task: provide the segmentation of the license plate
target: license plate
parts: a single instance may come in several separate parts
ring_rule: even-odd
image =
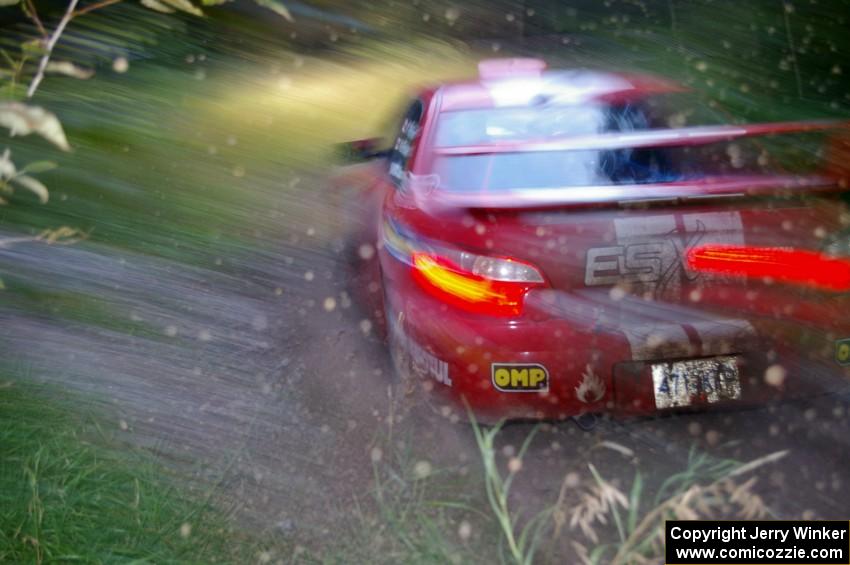
[[[660,409],[714,403],[723,401],[740,399],[741,391],[739,371],[735,356],[718,357],[653,364],[651,367],[656,407]]]

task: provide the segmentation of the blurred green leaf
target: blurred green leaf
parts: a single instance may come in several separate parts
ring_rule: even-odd
[[[71,150],[60,122],[54,114],[38,106],[31,106],[16,102],[0,103],[0,125],[9,129],[12,136],[19,135],[27,135],[33,133],[37,133],[64,151]]]
[[[61,74],[79,79],[86,79],[91,78],[94,74],[93,70],[80,67],[68,61],[50,61],[47,65],[45,69],[47,73]]]
[[[204,16],[203,12],[188,0],[162,0],[163,3],[178,10],[186,12],[196,16]]]
[[[6,50],[2,49],[0,49],[0,54],[6,62],[11,68],[15,68],[18,64],[16,60],[9,55]]]
[[[290,22],[294,22],[294,19],[288,9],[281,3],[276,0],[255,0],[256,4],[262,7],[264,7],[272,11],[281,16],[285,19]]]
[[[0,0],[0,7],[3,7],[16,5],[21,1],[19,0]]]
[[[227,3],[228,2],[233,1],[231,0],[202,0],[202,4],[205,6],[215,6]]]
[[[21,50],[25,55],[30,56],[40,56],[46,53],[44,42],[41,38],[36,38],[21,43]]]
[[[17,172],[16,168],[10,157],[10,150],[6,149],[0,156],[0,180],[13,177]],[[6,187],[0,186],[1,189]]]
[[[52,170],[56,168],[57,164],[51,161],[36,161],[28,163],[24,168],[23,166],[22,172],[29,173],[40,173]]]
[[[49,192],[45,185],[36,179],[26,175],[19,175],[12,178],[12,182],[18,184],[34,193],[42,203],[47,203],[49,198]]]
[[[149,9],[163,13],[172,13],[176,10],[164,4],[158,0],[141,0],[141,4],[145,7]]]
[[[637,526],[639,515],[640,502],[643,491],[643,480],[640,472],[636,472],[629,498],[629,508],[627,526],[627,531],[631,534]]]

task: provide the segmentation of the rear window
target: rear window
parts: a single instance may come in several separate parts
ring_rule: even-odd
[[[814,173],[818,154],[814,142],[791,141],[802,136],[790,136],[788,141],[750,139],[695,147],[654,148],[578,151],[543,151],[454,156],[441,156],[436,160],[435,171],[439,177],[441,189],[456,192],[503,191],[508,190],[657,183],[692,180],[721,175],[801,175]]]
[[[435,145],[439,147],[471,145],[507,141],[535,140],[618,131],[631,131],[655,128],[671,128],[688,126],[721,124],[727,121],[725,116],[691,93],[671,93],[616,104],[593,102],[577,104],[540,104],[528,106],[503,107],[441,112],[439,118]]]
[[[797,135],[772,138],[749,138],[701,146],[682,147],[569,150],[438,156],[435,162],[435,173],[439,176],[441,189],[459,192],[493,191],[626,184],[642,184],[692,180],[712,176],[735,174],[804,174],[812,171],[821,136]],[[671,104],[668,96],[662,99],[619,105],[542,106],[455,111],[442,114],[438,125],[436,143],[438,147],[465,146],[503,142],[518,142],[662,128],[671,128],[722,123],[717,116],[696,104]]]
[[[662,182],[680,179],[684,176],[672,167],[662,151],[642,149],[638,150],[595,151],[559,151],[504,153],[496,154],[440,157],[437,162],[436,171],[440,178],[440,187],[457,191],[492,191],[525,188],[537,188]]]

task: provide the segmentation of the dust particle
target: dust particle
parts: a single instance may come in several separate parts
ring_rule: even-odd
[[[464,520],[460,524],[458,530],[458,535],[462,541],[466,541],[470,538],[471,534],[471,529],[472,531],[471,525],[468,521]]]
[[[779,387],[783,385],[786,375],[786,370],[780,365],[774,365],[768,366],[764,376],[765,382],[769,385],[775,387]]]
[[[514,457],[509,460],[508,465],[508,471],[513,474],[518,473],[522,468],[522,461],[519,457]]]
[[[413,472],[416,479],[423,479],[427,477],[431,474],[432,470],[431,464],[428,461],[422,460],[417,462],[414,466]]]
[[[112,67],[114,72],[119,73],[124,73],[128,71],[129,65],[128,60],[124,57],[117,57],[113,62]]]
[[[359,246],[358,253],[361,259],[365,260],[369,260],[375,255],[375,248],[371,244],[365,243]]]

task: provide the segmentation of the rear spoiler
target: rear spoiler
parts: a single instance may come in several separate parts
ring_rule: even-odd
[[[836,189],[836,181],[834,177],[819,175],[806,176],[774,175],[731,175],[727,176],[705,177],[696,180],[646,184],[601,185],[554,188],[533,188],[494,192],[454,192],[433,188],[410,186],[421,206],[432,208],[469,208],[514,209],[543,208],[561,206],[624,205],[634,205],[656,201],[692,201],[719,198],[785,194],[790,196],[800,192],[830,191]]]
[[[850,128],[850,121],[838,120],[813,120],[811,121],[781,122],[739,125],[702,126],[668,129],[654,129],[564,137],[533,142],[497,142],[475,145],[438,147],[433,150],[438,155],[472,155],[506,153],[552,151],[573,151],[611,149],[702,145],[732,140],[737,138],[823,131]]]

